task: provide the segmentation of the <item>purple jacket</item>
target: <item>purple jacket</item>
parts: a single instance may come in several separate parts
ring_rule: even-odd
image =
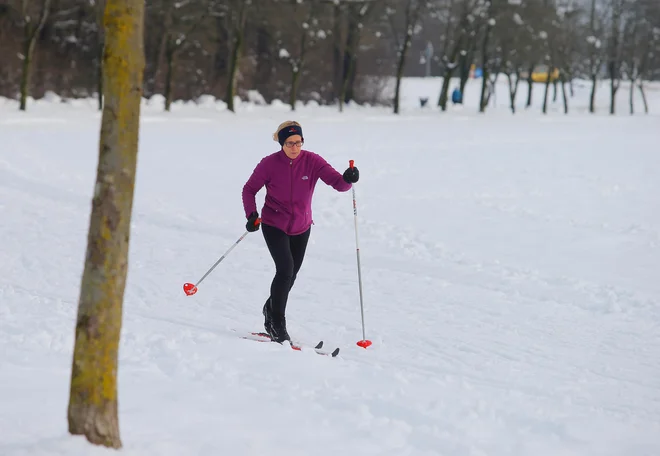
[[[313,194],[316,183],[319,178],[328,185],[339,191],[344,192],[350,189],[352,185],[344,181],[342,175],[331,166],[320,156],[312,152],[304,150],[294,160],[287,157],[285,151],[281,150],[263,158],[258,164],[243,188],[242,197],[246,218],[256,209],[256,194],[265,184],[266,188],[265,203],[261,212],[262,223],[278,228],[289,235],[296,235],[304,232],[313,224],[311,204]]]

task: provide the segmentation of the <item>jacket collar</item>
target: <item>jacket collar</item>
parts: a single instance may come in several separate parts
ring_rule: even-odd
[[[288,163],[288,162],[292,160],[287,156],[283,149],[279,149],[281,150],[277,153],[280,158]],[[294,163],[298,162],[306,153],[307,152],[303,149],[300,153],[298,157],[294,160]]]

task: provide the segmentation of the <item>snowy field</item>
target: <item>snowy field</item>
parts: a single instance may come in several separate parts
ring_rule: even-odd
[[[119,402],[123,454],[146,456],[228,455],[233,456],[658,456],[660,446],[660,86],[648,86],[651,114],[629,116],[627,86],[619,92],[619,116],[607,116],[608,93],[601,87],[598,115],[585,114],[589,87],[577,86],[570,116],[561,114],[561,98],[546,117],[540,114],[541,86],[537,87],[534,109],[514,116],[507,112],[506,85],[499,88],[497,103],[485,116],[476,113],[477,83],[470,83],[465,105],[440,114],[435,107],[419,108],[418,96],[437,98],[439,80],[406,80],[402,116],[393,116],[389,109],[349,106],[343,115],[330,108],[307,106],[292,115],[285,106],[241,105],[236,115],[223,111],[221,103],[175,104],[172,113],[163,113],[157,100],[144,104],[120,357]],[[67,434],[66,414],[75,319],[97,161],[99,118],[93,99],[60,104],[53,99],[31,102],[28,113],[18,113],[16,101],[0,101],[0,456],[69,456],[118,454]],[[374,344],[367,351],[355,345],[362,338],[351,192],[339,194],[319,181],[314,200],[314,224],[307,255],[287,307],[289,333],[301,342],[342,348],[337,359],[241,339],[239,335],[262,328],[261,310],[274,270],[260,231],[246,237],[189,298],[182,291],[183,282],[195,282],[244,231],[241,189],[260,157],[278,149],[270,137],[278,123],[293,117],[303,124],[307,149],[318,152],[341,172],[353,158],[362,175],[356,186],[367,336]],[[523,106],[527,86],[522,85],[519,100]]]

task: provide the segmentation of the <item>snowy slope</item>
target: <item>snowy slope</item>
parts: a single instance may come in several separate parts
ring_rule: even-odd
[[[217,104],[178,104],[166,115],[155,102],[144,104],[119,373],[120,425],[126,455],[419,455],[648,456],[660,454],[660,162],[658,153],[660,92],[649,90],[651,115],[615,116],[527,112],[512,118],[503,104],[482,117],[469,104],[446,113],[417,108],[417,94],[438,91],[437,80],[406,81],[404,115],[397,117],[380,108],[349,107],[342,116],[332,108],[306,107],[293,115],[284,107],[241,106],[239,115],[228,114]],[[91,100],[64,104],[41,100],[20,114],[14,101],[0,100],[0,379],[0,455],[79,455],[116,454],[67,435],[66,411],[76,308],[96,169],[99,117]],[[367,351],[356,346],[361,333],[351,193],[338,193],[319,182],[314,201],[314,225],[307,256],[288,306],[289,333],[300,341],[342,347],[337,359],[241,339],[238,335],[261,328],[261,309],[274,271],[260,232],[250,234],[202,284],[196,296],[186,298],[181,288],[185,281],[196,281],[245,230],[240,189],[260,157],[277,149],[269,136],[280,121],[294,117],[303,123],[307,148],[320,153],[341,172],[353,158],[362,173],[357,192],[367,337],[375,343]],[[577,93],[575,103],[586,105],[587,88]]]

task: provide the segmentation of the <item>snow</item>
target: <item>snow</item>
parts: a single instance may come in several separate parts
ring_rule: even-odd
[[[601,48],[602,42],[601,44],[601,40],[600,40],[594,36],[591,36],[591,35],[587,37],[587,42],[592,45],[596,48],[598,49]]]
[[[513,15],[513,19],[516,24],[519,25],[524,25],[524,21],[521,16],[517,13],[514,13]]]
[[[545,117],[540,112],[542,85],[535,87],[534,109],[510,115],[505,86],[499,85],[497,101],[484,116],[477,113],[478,80],[467,83],[466,104],[441,113],[435,108],[439,79],[404,79],[401,116],[391,115],[391,109],[348,104],[342,113],[311,102],[292,113],[281,103],[271,107],[242,102],[234,115],[205,98],[201,104],[175,102],[170,113],[163,112],[161,102],[144,102],[119,365],[119,412],[124,454],[129,455],[479,455],[497,456],[618,455],[645,456],[660,454],[660,187],[660,158],[657,154],[660,86],[648,83],[649,115],[627,113],[627,90],[619,90],[618,116],[607,116],[607,80],[597,94],[599,113],[587,114],[589,85],[577,83],[570,116],[563,116],[560,99]],[[95,178],[100,115],[93,99],[67,101],[30,100],[28,112],[18,112],[16,101],[0,99],[0,234],[4,240],[0,265],[0,455],[117,455],[67,434],[66,412],[76,310]],[[367,351],[355,345],[362,337],[351,192],[339,193],[319,182],[314,199],[314,225],[306,257],[288,306],[289,333],[302,342],[342,348],[336,359],[241,339],[240,334],[261,329],[261,310],[274,270],[260,231],[246,237],[188,298],[181,289],[184,282],[197,280],[245,231],[240,189],[259,159],[277,148],[270,135],[281,120],[300,119],[308,148],[321,154],[341,172],[353,158],[362,175],[356,189],[367,338],[374,342]],[[429,96],[431,106],[419,108],[418,96]],[[523,84],[517,102],[523,106],[527,88]]]
[[[248,92],[247,90],[247,95],[248,101],[257,105],[265,105],[267,104],[265,98],[256,90],[249,90]]]

